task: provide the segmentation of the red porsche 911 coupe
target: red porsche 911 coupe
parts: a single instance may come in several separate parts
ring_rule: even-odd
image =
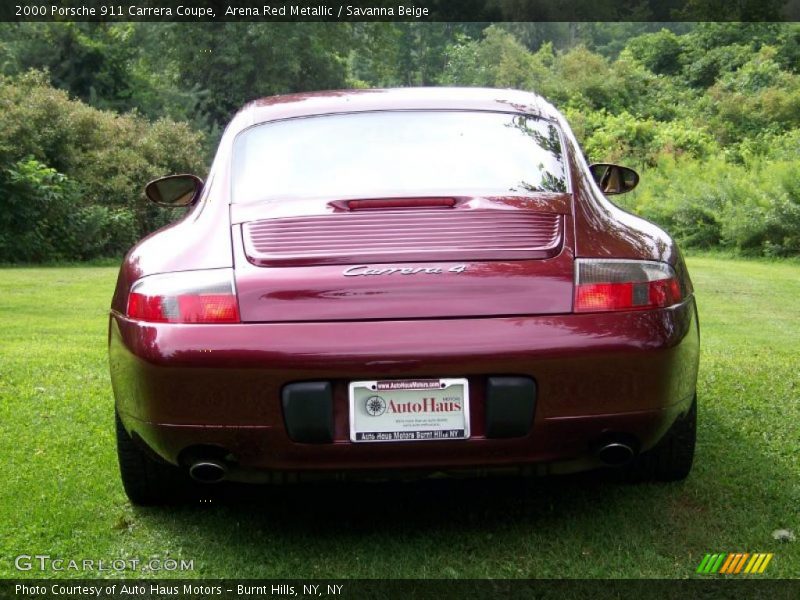
[[[206,182],[192,175],[173,175],[149,183],[145,193],[159,205],[191,207],[184,218],[141,241],[125,256],[112,301],[109,334],[110,367],[116,406],[119,461],[124,488],[133,502],[142,504],[175,501],[198,481],[266,482],[317,477],[507,470],[554,474],[614,465],[634,479],[678,480],[688,475],[694,457],[699,331],[691,281],[676,243],[661,229],[614,206],[605,195],[631,190],[639,180],[634,171],[610,163],[588,166],[563,116],[536,94],[494,89],[409,89],[336,91],[265,98],[246,105],[227,127]]]

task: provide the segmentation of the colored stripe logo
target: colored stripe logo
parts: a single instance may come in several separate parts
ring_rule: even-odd
[[[702,574],[762,574],[775,554],[771,553],[720,553],[718,554],[706,554],[695,572]]]

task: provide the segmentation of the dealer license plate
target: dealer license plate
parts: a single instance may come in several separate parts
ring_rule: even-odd
[[[354,442],[384,442],[465,439],[469,437],[469,402],[468,381],[463,378],[384,380],[351,382],[349,388],[350,412],[350,439]]]

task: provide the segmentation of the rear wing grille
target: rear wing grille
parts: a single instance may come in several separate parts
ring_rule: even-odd
[[[360,212],[271,219],[245,223],[242,228],[246,255],[252,263],[262,266],[288,266],[393,262],[522,260],[551,258],[560,252],[563,236],[563,215],[519,210],[383,210],[372,212]]]

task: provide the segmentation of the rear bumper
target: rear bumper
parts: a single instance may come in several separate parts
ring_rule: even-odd
[[[118,410],[126,428],[165,460],[178,464],[186,449],[201,445],[219,446],[231,455],[244,480],[246,471],[338,471],[354,469],[446,469],[563,463],[569,471],[598,465],[591,449],[600,437],[616,432],[634,437],[642,450],[652,447],[690,403],[696,387],[699,341],[694,300],[666,310],[595,315],[368,322],[207,325],[141,324],[112,313],[109,334],[111,375]],[[356,444],[349,442],[347,383],[354,379],[426,377],[467,377],[470,382],[470,440]],[[533,424],[526,436],[507,439],[486,439],[484,402],[487,377],[494,375],[522,375],[536,380],[537,398]],[[283,385],[300,381],[330,381],[333,388],[333,443],[307,444],[293,442],[287,435],[280,401]]]

